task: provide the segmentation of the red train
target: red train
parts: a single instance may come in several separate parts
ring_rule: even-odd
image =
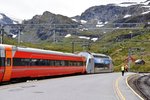
[[[21,78],[25,78],[32,77],[30,78],[38,77],[49,76],[62,75],[78,73],[85,73],[86,71],[86,59],[85,57],[73,54],[59,52],[47,50],[38,49],[30,48],[25,48],[8,45],[1,44],[0,47],[0,82],[10,81],[12,79]]]

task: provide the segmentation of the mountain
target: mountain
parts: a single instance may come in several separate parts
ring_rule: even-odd
[[[132,27],[135,26],[134,23],[145,23],[144,27],[149,27],[150,25],[149,21],[150,23],[150,0],[148,0],[144,2],[141,2],[142,7],[147,8],[149,9],[147,11],[143,11],[141,14],[133,15],[135,16],[131,15],[126,15],[128,16],[121,19],[115,20],[114,23],[129,23],[133,23]],[[127,24],[126,25],[122,25],[122,27],[129,26]],[[119,25],[118,27],[120,27]]]
[[[150,0],[147,0],[147,1],[139,3],[133,2],[124,2],[120,4],[111,4],[95,6],[91,7],[86,10],[80,15],[71,18],[62,15],[56,14],[46,11],[41,15],[37,15],[33,16],[33,18],[28,20],[24,20],[21,25],[16,27],[21,27],[21,39],[22,41],[31,42],[37,42],[46,41],[50,42],[55,41],[55,42],[60,41],[62,41],[64,37],[68,34],[73,35],[71,34],[80,35],[79,33],[87,31],[91,28],[103,27],[108,24],[117,23],[141,23],[145,22],[145,23],[150,21]],[[7,23],[11,24],[15,22],[15,21],[8,17],[3,14],[0,14],[0,23]],[[12,33],[16,37],[20,31],[13,26],[14,29],[12,29],[5,31],[8,33]],[[90,34],[95,33],[95,31],[89,31]],[[97,34],[100,34],[100,31],[98,31]],[[121,26],[116,26],[119,27]]]
[[[148,12],[144,12],[143,14],[135,16],[133,16],[126,18],[120,19],[113,22],[116,23],[145,23],[150,22],[150,11],[146,11]]]
[[[54,41],[58,41],[60,40],[55,38],[57,37],[56,35],[62,36],[62,37],[69,33],[75,33],[74,30],[68,30],[71,29],[75,28],[80,24],[74,21],[70,18],[62,15],[57,15],[47,11],[46,11],[41,15],[35,15],[32,19],[28,20],[26,20],[22,23],[25,25],[23,30],[24,34],[22,34],[22,39],[23,41],[34,42],[43,40]]]
[[[1,24],[0,29],[2,27],[4,29],[3,32],[4,34],[2,35],[9,37],[16,38],[18,34],[19,30],[18,27],[20,27],[19,23],[20,25],[22,21],[20,20],[19,20],[9,17],[2,13],[0,13],[0,26]]]
[[[150,5],[150,0],[146,0],[145,2],[140,2],[145,5]]]
[[[61,15],[58,14],[58,15],[52,13],[48,11],[46,11],[41,15],[35,15],[32,19],[24,21],[23,24],[77,24],[77,23],[73,21],[68,17]]]
[[[14,20],[11,18],[2,13],[0,13],[0,24],[18,24],[19,22],[15,20]]]
[[[78,15],[78,17],[73,17],[73,19],[76,19],[77,18],[78,22],[79,20],[83,20],[87,21],[87,25],[89,21],[91,25],[92,23],[90,22],[97,21],[97,23],[101,22],[102,23],[111,22],[121,19],[129,17],[134,16],[142,15],[145,11],[146,12],[150,11],[150,5],[149,7],[150,1],[148,0],[147,1],[139,3],[139,4],[135,2],[124,2],[120,4],[110,4],[106,5],[94,6],[89,8],[82,13],[80,17]]]

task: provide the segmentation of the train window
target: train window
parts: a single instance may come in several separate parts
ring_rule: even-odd
[[[77,66],[81,66],[79,61],[78,63],[77,61]]]
[[[48,64],[47,65],[47,60],[43,59],[40,59],[39,61],[39,65],[42,66],[47,66]]]
[[[68,66],[68,61],[64,61],[64,66]]]
[[[60,61],[55,61],[55,66],[60,66]]]
[[[20,66],[21,62],[21,59],[15,58],[13,58],[13,66]]]
[[[39,59],[31,59],[30,62],[30,66],[35,66],[39,65]]]
[[[23,64],[24,66],[28,66],[30,62],[30,59],[22,59]]]
[[[49,66],[50,64],[49,65],[49,60],[43,60],[43,62],[42,62],[44,66]]]
[[[58,61],[60,62],[60,66],[68,66],[68,61],[61,60],[63,61]]]
[[[80,66],[83,66],[83,62],[80,62]]]
[[[89,59],[89,63],[91,63],[91,59]]]
[[[28,66],[30,62],[30,59],[24,58],[13,58],[13,66]]]
[[[5,58],[3,57],[1,58],[0,59],[0,67],[3,66],[5,66]]]
[[[11,58],[7,58],[6,61],[6,66],[11,66]]]
[[[50,66],[54,66],[55,65],[55,61],[49,60],[49,64]]]
[[[72,66],[75,66],[75,64],[73,60],[72,62]]]
[[[77,66],[78,66],[77,62],[74,62],[74,65]]]
[[[72,66],[74,66],[74,61],[72,61]]]
[[[68,63],[69,66],[72,66],[72,62],[70,60]]]
[[[83,66],[84,62],[79,61],[75,61],[63,60],[56,60],[42,59],[35,59],[21,58],[13,58],[13,66]]]

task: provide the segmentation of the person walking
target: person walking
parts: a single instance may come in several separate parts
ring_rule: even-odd
[[[125,66],[123,64],[121,67],[122,76],[124,76]]]
[[[125,71],[128,72],[128,65],[126,63],[125,67]]]

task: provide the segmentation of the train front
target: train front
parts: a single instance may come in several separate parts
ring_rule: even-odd
[[[113,71],[113,67],[112,60],[110,56],[104,54],[100,54],[92,53],[92,54],[94,58],[94,62],[95,72],[112,72]]]

